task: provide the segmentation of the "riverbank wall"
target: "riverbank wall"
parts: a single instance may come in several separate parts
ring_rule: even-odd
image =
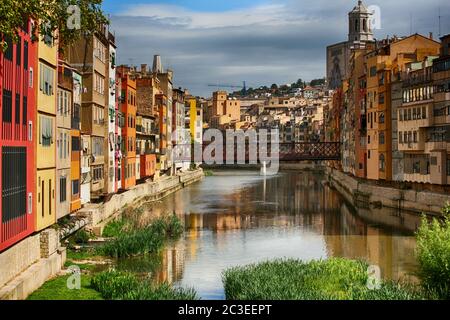
[[[107,202],[96,204],[89,204],[78,211],[73,223],[68,227],[53,226],[27,238],[10,248],[0,253],[0,300],[20,300],[25,299],[48,280],[60,273],[66,261],[66,248],[61,245],[61,240],[70,234],[82,228],[87,228],[97,233],[101,232],[105,222],[127,205],[136,205],[142,201],[156,201],[191,184],[200,180],[204,177],[203,169],[199,169],[168,177],[161,177],[156,181],[150,181],[140,184],[125,192],[113,195]]]
[[[420,214],[424,213],[433,216],[437,216],[441,215],[441,208],[448,202],[450,202],[450,194],[443,189],[441,192],[435,191],[431,191],[425,187],[418,186],[414,186],[407,184],[404,185],[404,189],[389,186],[387,182],[384,186],[382,182],[366,180],[354,177],[333,168],[326,167],[325,171],[327,175],[329,184],[334,188],[350,203],[357,208],[363,208],[365,209],[385,207],[400,210],[404,210]]]

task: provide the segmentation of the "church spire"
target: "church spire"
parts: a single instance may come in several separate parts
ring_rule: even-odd
[[[349,43],[355,43],[353,42],[362,43],[374,40],[373,33],[371,26],[371,20],[372,14],[369,10],[363,3],[361,0],[359,0],[358,3],[348,15],[349,17],[349,30],[348,39]]]

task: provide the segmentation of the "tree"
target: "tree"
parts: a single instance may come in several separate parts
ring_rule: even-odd
[[[325,84],[325,78],[321,78],[323,79],[314,79],[310,82],[310,86],[314,86],[323,85]]]
[[[274,90],[278,89],[277,83],[276,85],[275,83],[271,85],[271,89]]]
[[[15,43],[18,38],[18,32],[28,18],[32,18],[36,22],[34,26],[33,35],[33,40],[36,41],[38,35],[52,34],[56,29],[58,32],[57,37],[62,47],[73,42],[82,35],[86,35],[95,32],[100,24],[109,23],[101,8],[102,0],[25,0],[0,0],[0,35],[3,35],[3,39],[0,38],[0,43],[5,51],[7,47],[7,41],[4,39],[10,39]],[[80,17],[78,22],[75,17]],[[72,21],[77,23],[67,23]]]

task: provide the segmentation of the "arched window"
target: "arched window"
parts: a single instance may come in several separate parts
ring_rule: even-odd
[[[379,157],[379,170],[383,172],[385,171],[385,158],[384,154],[380,154]]]
[[[364,32],[367,32],[367,20],[365,19],[363,19],[363,28]]]
[[[355,31],[358,32],[359,30],[359,21],[357,18],[355,21]]]
[[[384,132],[380,132],[379,135],[379,142],[381,145],[385,144],[385,137]]]

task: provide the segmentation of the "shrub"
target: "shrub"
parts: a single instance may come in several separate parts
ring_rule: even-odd
[[[444,216],[442,220],[434,218],[429,223],[423,216],[421,225],[416,235],[417,239],[417,247],[416,252],[419,265],[418,274],[425,289],[432,294],[436,295],[441,298],[450,299],[450,204],[447,204],[442,211]]]
[[[402,285],[391,282],[382,283],[379,289],[370,290],[367,285],[368,276],[367,271],[368,264],[364,262],[339,258],[306,262],[291,259],[270,261],[241,267],[236,267],[226,270],[223,274],[223,279],[226,298],[234,300],[337,300],[358,299],[362,300],[371,299],[420,299],[420,294],[412,288],[407,288]]]
[[[148,279],[139,279],[131,273],[113,270],[109,270],[98,274],[91,279],[91,284],[94,289],[100,292],[103,298],[115,300],[193,300],[197,299],[197,294],[193,289],[175,288],[166,283],[158,285],[154,284]]]
[[[88,243],[90,238],[91,238],[91,234],[86,231],[83,229],[82,229],[78,231],[69,238],[69,243],[82,244],[86,244]]]
[[[136,229],[129,232],[124,232],[123,230],[112,240],[106,243],[98,249],[99,254],[103,254],[109,256],[118,258],[125,257],[148,253],[156,253],[161,249],[168,238],[177,238],[183,233],[183,226],[177,215],[173,215],[167,218],[160,218],[155,220],[152,224],[140,229]]]
[[[104,237],[115,237],[119,235],[123,232],[126,223],[124,219],[118,219],[120,220],[115,220],[108,223],[105,227],[102,233],[103,238]]]

